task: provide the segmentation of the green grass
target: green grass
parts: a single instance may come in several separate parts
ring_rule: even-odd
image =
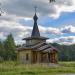
[[[59,66],[55,66],[51,67],[47,65],[49,64],[30,64],[32,65],[18,64],[17,62],[9,61],[11,62],[6,61],[8,62],[4,62],[0,63],[0,75],[56,75],[66,73],[72,73],[70,74],[75,73],[75,62],[59,62]]]

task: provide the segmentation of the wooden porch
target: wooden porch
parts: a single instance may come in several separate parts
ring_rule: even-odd
[[[57,54],[54,50],[54,52],[52,51],[51,53],[47,52],[43,52],[33,51],[32,54],[32,63],[57,63]]]

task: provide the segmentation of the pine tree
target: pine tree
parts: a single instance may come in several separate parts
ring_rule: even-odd
[[[8,35],[6,40],[4,42],[5,52],[6,54],[5,53],[6,57],[6,60],[14,60],[16,57],[16,48],[14,40],[12,34]]]
[[[4,47],[3,42],[0,41],[0,61],[3,60],[4,60],[4,55],[5,51]]]

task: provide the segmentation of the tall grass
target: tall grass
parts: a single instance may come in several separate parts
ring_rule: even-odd
[[[57,65],[51,66],[54,64],[29,64],[31,65],[27,64],[26,65],[24,64],[20,64],[16,62],[11,61],[8,61],[0,63],[0,75],[53,75],[65,73],[75,73],[75,62],[61,62]]]

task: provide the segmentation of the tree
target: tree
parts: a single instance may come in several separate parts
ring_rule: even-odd
[[[8,35],[6,40],[4,42],[5,51],[6,55],[5,53],[5,59],[8,60],[14,60],[16,57],[16,48],[14,40],[12,34]]]
[[[5,51],[3,44],[4,43],[0,41],[0,60],[3,60],[4,54],[4,49]]]
[[[55,43],[50,44],[52,45],[58,49],[58,59],[61,61],[75,61],[75,44],[69,45],[62,45]]]

